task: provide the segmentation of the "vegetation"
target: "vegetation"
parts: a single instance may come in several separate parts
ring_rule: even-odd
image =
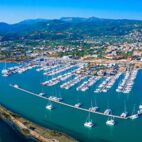
[[[90,18],[64,18],[57,20],[38,20],[40,19],[34,20],[29,20],[25,21],[15,24],[11,25],[4,23],[0,23],[1,42],[2,41],[12,40],[27,39],[39,39],[58,40],[63,39],[68,40],[68,39],[72,40],[81,39],[86,39],[89,37],[93,37],[98,36],[96,37],[105,36],[124,36],[129,34],[134,31],[142,32],[141,30],[142,28],[142,21],[130,20],[121,20],[101,19],[93,17],[92,17]]]
[[[104,58],[108,46],[116,46],[120,47],[126,43],[130,44],[137,43],[142,43],[142,21],[134,20],[123,20],[101,19],[93,17],[89,18],[78,18],[66,17],[68,18],[63,18],[56,20],[44,20],[46,19],[29,20],[23,21],[19,23],[10,25],[5,23],[0,23],[0,60],[20,61],[32,59],[31,54],[36,54],[36,53],[40,54],[44,53],[46,55],[58,57],[68,56],[72,56],[73,58],[77,58],[90,55],[97,58]],[[126,53],[122,50],[120,51],[116,51],[118,56],[119,55],[125,58],[129,57],[133,55],[132,50]],[[111,49],[112,53],[114,51]]]

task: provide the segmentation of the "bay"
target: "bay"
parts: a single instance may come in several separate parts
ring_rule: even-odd
[[[4,105],[13,111],[23,116],[28,119],[41,125],[48,128],[60,131],[72,136],[82,142],[127,142],[142,141],[142,137],[141,133],[142,129],[142,117],[135,120],[122,120],[116,119],[117,123],[116,125],[112,127],[106,126],[105,122],[109,117],[102,116],[95,114],[91,114],[91,118],[92,118],[95,124],[94,128],[90,129],[85,128],[83,125],[86,120],[88,113],[83,111],[77,110],[57,104],[53,104],[55,108],[53,111],[48,111],[44,108],[50,103],[46,100],[42,99],[20,91],[10,87],[9,84],[17,84],[21,87],[36,93],[43,91],[49,96],[51,95],[62,96],[65,102],[70,104],[74,104],[78,102],[78,100],[83,103],[82,107],[86,108],[90,107],[91,100],[95,101],[96,99],[97,104],[102,112],[109,107],[111,108],[114,114],[119,115],[124,111],[124,105],[126,105],[127,110],[131,115],[135,106],[137,112],[138,107],[142,102],[142,89],[141,85],[142,75],[142,70],[139,71],[133,89],[131,93],[127,95],[122,94],[115,91],[120,81],[123,77],[123,75],[119,78],[109,92],[105,93],[98,94],[94,94],[93,91],[97,86],[98,82],[94,85],[86,92],[82,92],[76,91],[76,88],[79,84],[76,85],[72,88],[68,90],[61,89],[60,86],[63,82],[53,87],[43,87],[39,84],[49,78],[44,76],[43,77],[43,72],[37,72],[33,69],[21,74],[16,74],[6,78],[0,76],[0,103]],[[2,69],[5,64],[1,63],[0,68]],[[10,63],[7,65],[11,66],[14,65]]]

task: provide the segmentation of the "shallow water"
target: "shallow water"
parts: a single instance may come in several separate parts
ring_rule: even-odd
[[[78,102],[78,100],[83,103],[83,107],[87,108],[90,107],[91,101],[92,99],[94,104],[96,99],[97,104],[102,112],[109,107],[111,108],[114,114],[120,115],[124,110],[124,106],[126,105],[127,110],[130,114],[138,109],[138,105],[142,103],[142,89],[141,85],[142,75],[142,71],[139,71],[138,75],[131,93],[127,95],[115,92],[116,87],[117,89],[118,84],[123,77],[123,75],[119,78],[111,89],[108,93],[94,94],[93,92],[100,81],[95,84],[86,92],[82,92],[76,91],[76,88],[79,84],[76,85],[72,88],[68,90],[60,89],[59,85],[60,86],[63,82],[53,87],[43,87],[39,84],[49,78],[43,76],[43,72],[37,72],[33,69],[22,74],[16,74],[6,78],[0,76],[0,103],[3,104],[12,110],[33,121],[46,127],[64,132],[78,139],[83,142],[121,142],[133,142],[137,139],[138,141],[142,141],[142,134],[141,136],[142,128],[142,116],[136,120],[122,120],[116,119],[117,125],[113,127],[106,126],[105,122],[109,118],[95,114],[91,114],[91,117],[95,123],[95,127],[91,129],[85,128],[83,125],[84,121],[87,119],[88,113],[83,111],[77,110],[56,104],[54,104],[55,108],[53,111],[48,111],[44,108],[49,102],[45,100],[20,91],[10,87],[9,86],[10,83],[15,83],[26,89],[36,93],[40,93],[43,90],[46,94],[51,95],[56,94],[54,95],[63,97],[64,101],[70,104],[74,104]],[[1,70],[3,68],[3,64],[1,62],[0,66]],[[10,67],[13,64],[9,64]]]

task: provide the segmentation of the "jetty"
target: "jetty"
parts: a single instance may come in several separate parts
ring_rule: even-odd
[[[41,98],[55,103],[58,104],[68,107],[78,110],[92,113],[108,117],[113,117],[114,118],[121,119],[125,120],[130,118],[132,116],[129,116],[125,117],[125,118],[118,115],[111,114],[107,114],[109,115],[102,113],[104,112],[95,111],[91,111],[88,109],[80,107],[75,107],[74,105],[68,104],[64,102],[60,101],[52,100],[51,99],[44,96],[42,96],[38,94],[32,92],[22,88],[18,86],[15,87],[15,85],[11,85],[10,83],[10,86],[16,89],[24,92],[35,96]]]

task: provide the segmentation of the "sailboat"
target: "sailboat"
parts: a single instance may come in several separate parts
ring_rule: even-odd
[[[139,109],[142,109],[142,105],[139,105]]]
[[[15,84],[12,86],[15,88],[19,88],[19,85]]]
[[[58,98],[59,102],[63,101],[63,100],[60,90],[58,90],[59,91],[56,90],[54,91],[58,91],[57,92],[59,97]]]
[[[45,96],[47,94],[44,93],[43,84],[41,87],[41,93],[40,91],[39,96]],[[40,81],[41,83],[41,78]]]
[[[139,106],[139,110],[142,110],[142,100]]]
[[[46,94],[42,92],[41,93],[40,91],[39,96],[44,96]]]
[[[125,107],[124,111],[120,116],[120,117],[125,118],[128,116],[128,113],[126,109],[126,105],[125,103]]]
[[[82,104],[80,103],[76,103],[74,106],[77,108],[81,107]]]
[[[118,86],[116,90],[116,92],[120,93],[121,92],[123,88],[122,84],[123,80],[123,78],[121,78],[118,84]]]
[[[93,107],[93,103],[91,99],[91,108],[90,106],[89,111],[94,112],[96,112],[99,108],[96,103],[96,98],[95,101],[95,107]]]
[[[129,117],[133,120],[138,118],[138,114],[134,114]]]
[[[51,98],[51,100],[56,101],[56,102],[60,102],[63,101],[63,98],[61,97],[60,91],[59,93],[58,96],[51,96],[49,98]],[[55,86],[52,86],[53,87],[53,94],[57,94],[56,92],[56,88],[54,88]],[[60,96],[58,97],[58,96]]]
[[[138,114],[142,114],[142,104],[140,104],[139,107]]]
[[[39,93],[39,96],[44,96],[45,94],[43,91],[43,88],[42,91],[42,92]]]
[[[130,119],[132,119],[133,120],[138,118],[139,117],[138,113],[135,113],[135,105],[133,111],[133,112],[131,116],[130,115]]]
[[[79,96],[77,94],[77,99],[78,103],[77,103],[73,106],[77,108],[81,107],[82,103],[79,102]]]
[[[52,110],[54,108],[52,104],[48,104],[46,107],[47,110]]]
[[[84,124],[84,127],[91,128],[94,126],[94,125],[91,119],[90,118],[90,113],[89,111],[88,117]]]
[[[113,126],[115,125],[115,121],[113,117],[110,118],[112,119],[108,118],[107,122],[106,120],[106,125]]]

